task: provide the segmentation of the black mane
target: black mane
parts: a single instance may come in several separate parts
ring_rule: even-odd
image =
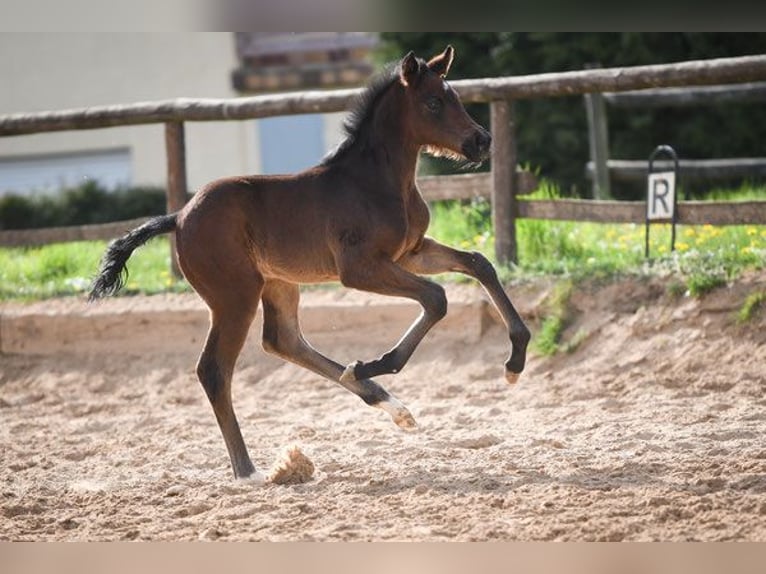
[[[398,61],[387,66],[372,78],[365,89],[356,99],[343,123],[343,130],[346,137],[336,148],[323,158],[320,165],[330,165],[336,162],[352,147],[359,141],[371,121],[374,109],[382,96],[398,77]]]

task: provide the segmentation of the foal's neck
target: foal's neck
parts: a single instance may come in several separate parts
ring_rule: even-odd
[[[400,86],[394,84],[376,109],[372,124],[369,143],[373,151],[374,169],[379,170],[381,179],[405,194],[413,187],[417,170],[417,164],[421,146],[415,142],[408,128],[406,117],[401,113],[402,105],[395,100],[401,97]]]

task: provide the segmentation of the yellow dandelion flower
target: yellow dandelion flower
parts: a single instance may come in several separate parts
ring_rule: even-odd
[[[684,242],[679,242],[675,245],[678,250],[683,252],[684,251],[688,250],[690,246],[686,243]]]
[[[684,230],[684,235],[687,237],[692,237],[696,235],[696,230],[693,228],[688,228]]]
[[[749,236],[753,236],[757,234],[757,229],[754,227],[748,227],[746,230],[747,235]]]

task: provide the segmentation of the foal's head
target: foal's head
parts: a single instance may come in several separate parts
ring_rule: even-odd
[[[418,144],[425,147],[430,153],[459,159],[465,158],[472,162],[481,162],[489,156],[491,137],[489,132],[476,123],[466,112],[456,93],[445,80],[454,56],[453,46],[448,46],[444,51],[427,62],[418,58],[411,52],[401,60],[398,70],[398,80],[404,88],[407,124],[410,136]]]

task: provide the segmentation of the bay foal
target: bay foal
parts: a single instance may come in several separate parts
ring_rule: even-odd
[[[214,181],[198,192],[180,212],[155,218],[110,244],[90,294],[91,299],[115,293],[122,285],[126,262],[133,250],[158,234],[175,232],[178,260],[185,277],[210,308],[210,328],[196,371],[211,404],[226,443],[235,477],[258,476],[246,449],[231,401],[231,383],[234,367],[261,301],[263,305],[263,345],[266,350],[337,382],[368,404],[386,410],[397,425],[406,428],[416,425],[407,408],[371,378],[400,371],[428,331],[445,315],[448,307],[443,287],[419,276],[453,271],[473,276],[484,286],[507,326],[512,350],[505,365],[508,382],[515,382],[524,365],[529,332],[506,295],[491,264],[480,254],[455,250],[424,236],[429,223],[429,211],[414,182],[419,153],[423,150],[480,163],[489,156],[491,135],[472,120],[445,79],[453,59],[452,46],[426,63],[411,52],[370,84],[346,122],[346,140],[317,166],[296,175],[228,177]],[[416,300],[423,312],[393,348],[377,359],[344,366],[320,354],[302,337],[298,321],[299,284],[338,280],[347,287]]]

